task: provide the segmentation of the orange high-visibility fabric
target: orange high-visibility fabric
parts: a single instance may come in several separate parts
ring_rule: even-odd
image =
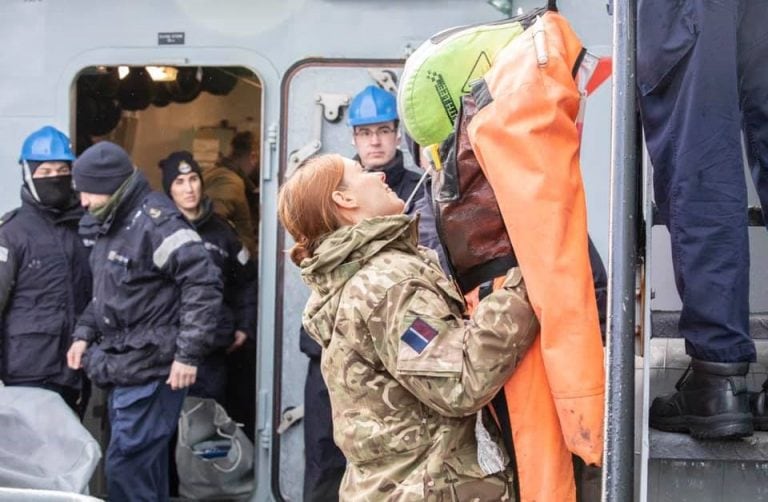
[[[603,443],[604,379],[603,355],[591,269],[588,254],[586,204],[579,162],[579,136],[575,122],[581,98],[571,73],[582,47],[568,23],[558,13],[550,12],[504,49],[484,78],[493,101],[479,111],[468,126],[473,149],[495,194],[527,286],[529,297],[541,324],[541,335],[505,387],[516,454],[522,501],[574,501],[575,494],[570,451],[592,464],[601,464]],[[546,65],[538,59],[532,33],[543,25],[546,42],[537,46],[547,52]]]

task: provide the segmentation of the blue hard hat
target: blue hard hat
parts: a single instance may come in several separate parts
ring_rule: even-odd
[[[372,85],[367,87],[354,97],[349,107],[349,114],[348,123],[351,127],[398,120],[396,100],[395,95]]]
[[[42,162],[58,160],[59,161],[73,161],[75,157],[71,149],[69,138],[63,133],[57,129],[51,126],[45,126],[40,129],[30,134],[23,143],[19,160],[20,163],[28,161]]]

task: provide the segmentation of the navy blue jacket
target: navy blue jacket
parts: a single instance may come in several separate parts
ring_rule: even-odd
[[[82,362],[89,377],[99,386],[118,385],[136,385],[167,376],[173,360],[197,366],[211,349],[221,302],[222,281],[219,269],[214,266],[200,238],[168,198],[151,190],[143,175],[135,171],[118,205],[103,223],[87,213],[81,221],[81,235],[95,239],[90,261],[94,272],[93,298],[80,320],[73,338],[90,342]]]
[[[232,225],[223,218],[213,212],[212,202],[208,199],[204,199],[201,205],[201,214],[197,219],[191,222],[200,236],[213,261],[222,272],[223,286],[223,300],[219,314],[215,338],[213,345],[215,349],[227,347],[234,341],[234,330],[241,330],[251,338],[255,338],[257,310],[257,297],[258,289],[256,264],[251,260],[248,250],[244,247]]]
[[[403,154],[400,150],[397,150],[394,158],[386,165],[382,168],[385,174],[385,180],[387,184],[403,201],[407,201],[416,188],[421,176],[420,174],[405,168]],[[406,213],[410,214],[414,214],[417,200],[418,202],[423,196],[423,190],[418,190],[410,204],[406,209]]]
[[[91,275],[88,261],[89,251],[78,234],[77,227],[83,212],[75,200],[70,209],[63,211],[42,206],[24,187],[21,194],[22,206],[4,216],[0,225],[0,310],[2,314],[2,336],[0,340],[0,379],[9,384],[36,384],[49,383],[76,388],[80,388],[80,375],[66,367],[66,353],[77,318],[85,308],[91,296]]]

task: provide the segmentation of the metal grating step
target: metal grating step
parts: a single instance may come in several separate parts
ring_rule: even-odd
[[[680,338],[677,327],[680,315],[680,311],[651,311],[652,338]],[[750,333],[753,339],[768,339],[768,312],[758,312],[750,314]]]

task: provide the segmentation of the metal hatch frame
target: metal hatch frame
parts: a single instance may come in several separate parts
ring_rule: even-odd
[[[266,319],[265,313],[272,311],[271,298],[262,292],[273,290],[275,277],[274,268],[270,269],[271,261],[264,258],[276,255],[276,243],[266,238],[273,236],[277,221],[264,218],[265,210],[276,206],[277,189],[271,190],[277,157],[274,153],[274,140],[272,132],[278,104],[275,90],[278,89],[279,75],[273,63],[257,51],[229,46],[210,48],[181,46],[171,49],[164,47],[104,47],[91,49],[74,56],[65,63],[63,70],[58,76],[56,88],[61,90],[55,97],[55,116],[62,123],[68,124],[70,135],[74,130],[76,115],[75,101],[77,81],[83,69],[98,66],[144,66],[148,65],[216,67],[221,66],[236,66],[249,69],[262,83],[260,127],[261,133],[261,199],[262,217],[259,223],[259,300],[258,304],[256,382],[257,393],[254,397],[256,407],[254,475],[256,480],[267,478],[268,460],[264,452],[269,448],[269,436],[264,436],[270,418],[266,406],[269,394],[266,386],[271,379],[268,374],[272,372],[271,363],[265,356],[272,348],[271,343],[263,335],[271,330],[273,318]],[[250,498],[258,500],[263,492],[258,483]]]
[[[281,251],[285,247],[286,235],[284,228],[278,224],[276,235],[277,250],[276,261],[275,302],[273,364],[272,404],[271,413],[272,418],[271,437],[271,492],[276,501],[284,501],[280,488],[280,436],[277,431],[282,411],[282,377],[283,323],[284,299],[283,294],[285,270],[285,253]],[[332,67],[355,68],[381,68],[402,67],[405,63],[404,59],[333,58],[311,57],[298,61],[287,69],[281,81],[280,92],[279,161],[277,175],[278,187],[284,182],[289,169],[288,134],[287,126],[288,120],[291,82],[301,71],[310,68],[328,68]]]

